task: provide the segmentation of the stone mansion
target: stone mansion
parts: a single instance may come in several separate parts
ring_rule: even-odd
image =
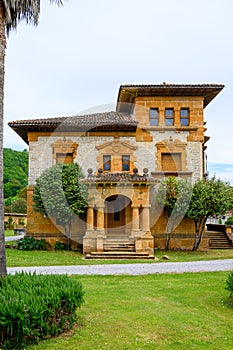
[[[72,245],[82,247],[84,255],[102,256],[118,254],[128,254],[134,257],[144,256],[153,257],[155,247],[164,248],[166,221],[161,208],[155,203],[153,194],[154,188],[163,177],[176,176],[189,179],[193,182],[206,176],[205,148],[209,137],[205,135],[204,109],[218,94],[225,85],[213,84],[162,84],[153,85],[120,85],[115,111],[65,117],[21,120],[10,122],[10,126],[29,146],[29,170],[27,234],[39,238],[44,238],[52,244],[57,240],[65,242],[66,240],[61,227],[54,218],[47,218],[32,209],[32,195],[36,179],[44,170],[59,162],[69,163],[76,162],[82,167],[88,189],[88,205],[85,220],[75,219],[72,226]],[[194,238],[194,221],[184,218],[175,230],[171,242],[171,248],[191,249]],[[207,239],[204,238],[199,249],[208,249]]]

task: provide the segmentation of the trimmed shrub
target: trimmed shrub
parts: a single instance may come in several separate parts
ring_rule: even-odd
[[[232,298],[233,300],[233,272],[230,272],[227,278],[226,283],[226,289],[230,291],[230,298]]]
[[[233,225],[233,216],[229,217],[225,222],[225,225]]]
[[[0,301],[1,305],[0,314],[0,347],[4,349],[21,349],[27,345],[33,343],[38,343],[39,340],[47,338],[51,336],[57,335],[66,330],[71,328],[76,316],[76,310],[84,301],[83,296],[84,294],[81,283],[65,275],[41,275],[22,273],[18,273],[15,275],[10,275],[0,279]]]
[[[47,250],[48,248],[48,244],[45,239],[36,240],[34,237],[28,236],[27,236],[18,241],[18,249],[21,250],[26,250],[30,251],[35,250]]]
[[[67,246],[69,245],[58,241],[54,244],[54,249],[57,250],[68,250],[69,247]]]

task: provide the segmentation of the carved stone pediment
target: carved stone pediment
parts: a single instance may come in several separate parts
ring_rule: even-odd
[[[180,155],[180,167],[182,171],[187,171],[187,155],[186,151],[187,143],[182,141],[178,139],[172,140],[174,139],[171,135],[169,139],[165,139],[157,143],[156,144],[157,151],[156,156],[157,160],[156,165],[156,171],[163,171],[162,159],[164,154],[171,154],[171,157],[173,157],[173,154]]]
[[[135,165],[134,166],[135,159],[134,152],[137,148],[137,146],[133,145],[129,142],[124,140],[120,140],[117,136],[112,141],[108,141],[100,145],[96,146],[96,148],[99,152],[99,154],[97,158],[97,160],[99,164],[99,168],[103,168],[103,155],[107,155],[111,156],[111,171],[114,172],[122,172],[122,156],[125,155],[129,155],[130,159],[130,167],[129,172],[132,172]]]
[[[135,146],[126,141],[122,141],[117,138],[112,141],[103,143],[102,145],[96,146],[96,149],[99,150],[108,149],[109,152],[111,147],[113,153],[118,153],[122,151],[125,151],[126,149],[133,150],[133,151],[137,149],[137,146]]]
[[[185,148],[187,145],[187,143],[185,142],[183,142],[177,139],[173,140],[172,136],[171,138],[170,136],[169,140],[167,139],[161,141],[157,143],[156,144],[157,149],[165,148],[171,151],[171,152],[181,148]]]
[[[51,145],[53,149],[53,155],[54,159],[56,159],[56,155],[59,154],[71,154],[73,155],[73,159],[76,157],[77,153],[78,144],[69,139],[70,140],[66,140],[65,136],[63,139],[60,139],[56,141]]]

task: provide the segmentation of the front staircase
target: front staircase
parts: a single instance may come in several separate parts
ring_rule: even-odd
[[[217,231],[207,231],[207,235],[209,239],[209,249],[233,249],[232,241],[230,240],[225,232]]]
[[[135,250],[135,243],[132,241],[128,239],[126,239],[120,238],[122,239],[116,238],[108,238],[104,243],[104,251],[107,252],[117,251],[130,252],[134,252]]]
[[[105,240],[103,248],[103,252],[92,252],[86,255],[85,259],[141,259],[154,259],[154,256],[152,256],[147,252],[136,252],[135,249],[135,242],[125,237],[109,237]]]

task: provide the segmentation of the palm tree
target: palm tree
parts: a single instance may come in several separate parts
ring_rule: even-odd
[[[0,0],[0,277],[5,276],[7,272],[6,269],[5,241],[4,234],[4,207],[3,184],[3,114],[4,92],[4,65],[6,42],[6,34],[8,35],[11,29],[15,29],[20,21],[24,19],[27,23],[31,23],[37,26],[40,10],[40,0]],[[50,0],[50,2],[54,2],[58,4],[58,5],[62,5],[63,1],[61,0]]]

